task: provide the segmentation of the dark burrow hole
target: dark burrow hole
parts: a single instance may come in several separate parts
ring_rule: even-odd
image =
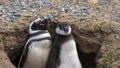
[[[78,47],[77,47],[79,58],[82,64],[83,68],[96,68],[96,60],[95,62],[96,54],[94,53],[88,53],[90,54],[82,52],[79,48],[78,50]],[[17,47],[13,52],[14,53],[9,53],[8,56],[13,64],[14,64],[16,67],[19,61],[20,57],[19,53],[22,53],[21,49],[22,51],[23,47],[19,48],[21,47]],[[23,42],[20,44],[17,45],[19,46],[24,45],[22,43],[25,43]],[[13,59],[14,56],[16,59]],[[54,38],[52,38],[53,40],[54,42]],[[27,33],[26,30],[25,33]],[[52,36],[54,37],[55,35]],[[55,33],[51,33],[53,34]],[[24,41],[25,41],[25,40],[24,39]],[[9,56],[9,54],[10,54],[10,55]],[[11,54],[12,54],[12,55],[11,56]],[[17,56],[19,57],[16,57]]]
[[[78,51],[79,58],[81,62],[83,68],[96,68],[96,63],[95,59],[96,55],[95,53],[90,53],[90,54],[82,52],[81,50],[77,49]]]

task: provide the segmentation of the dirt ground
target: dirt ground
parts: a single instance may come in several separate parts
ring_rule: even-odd
[[[100,5],[99,1],[101,0],[89,0],[89,2],[80,2],[80,4],[86,5],[94,9],[95,11],[92,12],[92,15],[97,15],[98,12],[102,12],[108,14],[108,18],[100,17],[99,15],[92,18],[91,19],[91,15],[86,17],[88,18],[86,20],[82,19],[80,21],[81,16],[75,17],[75,19],[66,12],[62,15],[62,14],[57,17],[57,19],[53,18],[52,22],[50,22],[49,30],[51,33],[53,41],[55,37],[54,28],[55,30],[56,21],[57,21],[61,22],[66,21],[71,25],[72,29],[72,33],[75,38],[77,44],[77,48],[79,56],[80,59],[83,66],[83,68],[119,68],[120,66],[120,56],[119,58],[120,52],[119,48],[120,42],[120,22],[115,20],[115,21],[110,18],[109,14],[112,14],[112,12],[110,12],[111,9],[107,9],[103,6],[98,6]],[[14,61],[16,57],[17,57],[22,46],[24,46],[24,42],[28,34],[28,27],[31,21],[33,21],[36,17],[34,13],[36,12],[25,12],[25,13],[20,10],[19,13],[22,16],[18,18],[11,22],[7,21],[6,18],[2,20],[0,20],[0,68],[15,68],[14,65],[16,62]],[[119,0],[109,0],[111,3],[119,4]],[[113,18],[117,19],[119,15],[119,13],[115,13],[118,15],[116,16],[113,12]],[[47,13],[42,13],[42,16],[47,16]],[[37,12],[39,12],[41,11],[37,9],[33,9]],[[10,0],[5,0],[5,3],[7,4],[10,2],[6,2]],[[120,9],[120,7],[119,6],[115,6],[115,8]],[[48,9],[50,13],[52,10]],[[60,0],[56,0],[58,1]],[[107,7],[109,8],[111,7]],[[115,58],[112,58],[113,57]]]

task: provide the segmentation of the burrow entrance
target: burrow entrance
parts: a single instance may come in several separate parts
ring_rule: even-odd
[[[2,32],[1,35],[3,39],[3,43],[5,52],[9,55],[8,56],[13,64],[16,66],[18,63],[20,55],[17,59],[17,57],[20,52],[21,48],[24,44],[24,42],[28,34],[27,35],[28,31],[27,29],[29,28],[25,27],[24,26],[24,30],[23,28],[18,29],[14,29],[12,32],[6,31],[7,32]],[[96,68],[96,64],[95,60],[96,54],[95,53],[91,53],[89,54],[85,53],[78,49],[78,52],[80,60],[82,64],[83,68]]]
[[[96,60],[95,62],[96,54],[94,53],[90,53],[90,54],[82,52],[81,50],[77,49],[78,51],[79,58],[82,64],[83,68],[96,68]]]

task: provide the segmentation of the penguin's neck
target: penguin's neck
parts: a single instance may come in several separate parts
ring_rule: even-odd
[[[72,35],[73,34],[68,34],[70,35],[57,35],[57,40],[55,40],[59,43],[58,47],[57,44],[55,47],[61,48],[57,50],[60,50],[61,53],[62,49],[66,51],[67,53],[67,49],[69,51],[75,49],[76,49],[76,44],[74,39]]]
[[[72,34],[67,35],[63,35],[57,34],[57,35],[56,39],[60,40],[62,43],[63,43],[71,39],[73,39],[73,38]],[[63,41],[64,42],[62,42],[62,41]]]
[[[51,37],[48,31],[41,31],[39,32],[33,33],[28,35],[28,38],[26,40],[26,44],[24,45],[28,46],[26,45],[32,42],[30,41],[39,41],[45,38],[48,39],[52,38]]]
[[[60,50],[64,43],[68,42],[69,40],[74,39],[72,35],[72,34],[67,35],[63,35],[57,34],[55,42],[57,43],[54,43],[58,45],[53,45],[53,49],[54,48],[58,50]]]
[[[46,33],[48,33],[47,29],[46,31],[40,31],[33,33],[28,34],[31,36],[29,37],[31,37],[39,35]]]

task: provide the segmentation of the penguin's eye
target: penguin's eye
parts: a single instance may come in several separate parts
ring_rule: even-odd
[[[62,30],[61,26],[59,29]]]

